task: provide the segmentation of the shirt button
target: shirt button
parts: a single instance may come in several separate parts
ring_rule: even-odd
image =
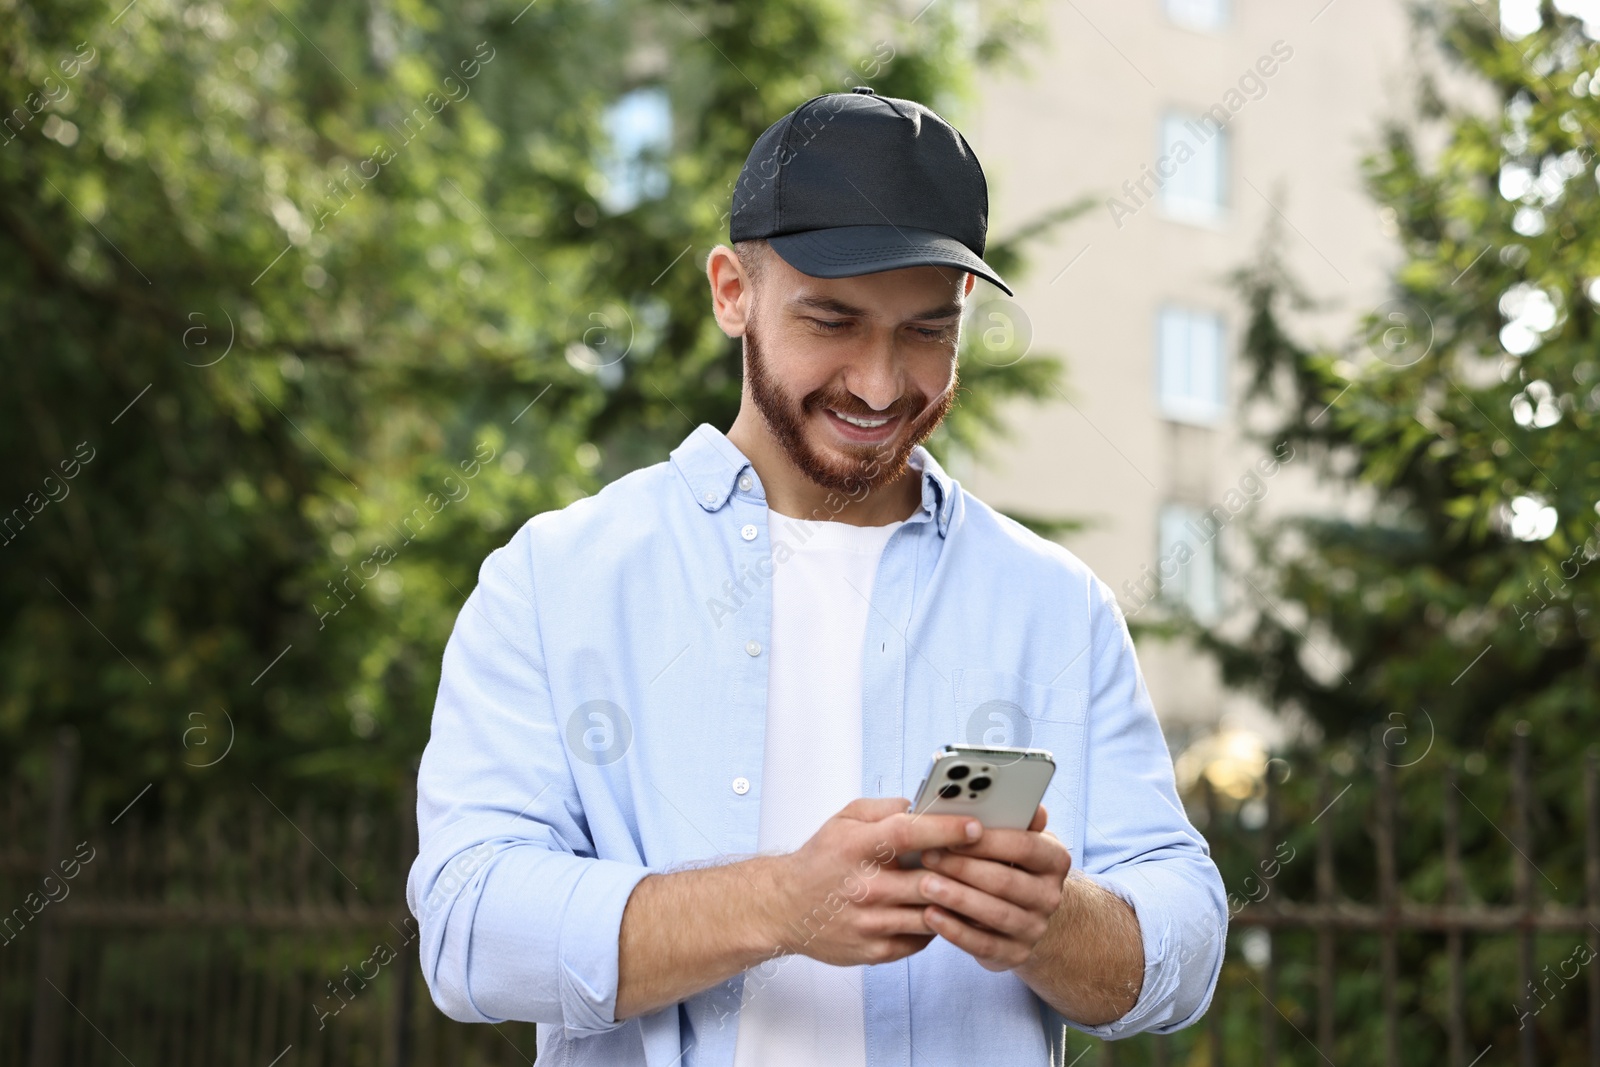
[[[761,646],[759,641],[751,640],[746,643],[745,649],[749,655],[753,657],[759,655],[761,651]]]
[[[756,526],[752,524],[747,524],[741,528],[741,535],[745,541],[749,541],[754,540],[758,535],[758,530]]]
[[[753,485],[753,481],[748,475],[740,476],[738,483],[739,488],[744,491],[748,491],[752,489]]]
[[[707,492],[704,499],[708,502],[715,502],[717,495],[715,492]]]
[[[749,781],[745,777],[741,776],[735,778],[732,783],[732,787],[735,793],[742,796],[748,792],[750,787]]]

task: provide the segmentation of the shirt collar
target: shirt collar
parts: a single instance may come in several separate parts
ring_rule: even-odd
[[[715,512],[725,504],[737,485],[741,475],[748,469],[754,478],[754,469],[747,458],[724,434],[709,423],[700,423],[670,454],[670,458],[698,504],[707,512]],[[934,521],[940,537],[946,536],[954,505],[954,484],[938,462],[926,448],[918,444],[908,459],[910,465],[922,473],[922,511]]]

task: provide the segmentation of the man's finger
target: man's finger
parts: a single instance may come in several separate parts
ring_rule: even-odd
[[[1064,856],[1065,850],[1057,839],[1045,837],[1042,832],[995,829],[987,831],[978,842],[955,845],[952,850],[957,854],[983,858],[1016,865],[1036,873],[1053,870],[1064,863],[1070,863],[1070,857]]]
[[[986,969],[993,971],[1008,969],[1021,963],[1027,957],[1017,943],[996,933],[979,929],[949,910],[931,905],[928,911],[929,926],[939,935],[974,957]]]
[[[1046,808],[1041,803],[1028,827],[1028,831],[1043,831],[1048,823],[1048,814]]]
[[[894,907],[897,911],[902,908],[915,909],[919,912],[934,900],[924,892],[923,886],[929,872],[921,869],[903,869],[886,867],[875,876],[872,903]]]
[[[1033,874],[1004,863],[952,853],[944,853],[944,859],[928,866],[929,872],[986,895],[1041,914],[1051,913],[1060,903],[1060,887],[1053,876]],[[957,911],[965,910],[934,897],[928,897],[934,902],[951,906]],[[966,912],[973,917],[988,921],[987,917]]]
[[[878,825],[883,831],[884,839],[897,854],[930,849],[972,844],[980,840],[985,832],[980,821],[969,816],[904,813],[894,815],[879,821]]]
[[[937,875],[925,875],[923,879],[924,892],[928,901],[965,919],[1004,936],[1021,940],[1042,937],[1048,918],[1026,906],[1020,906],[1012,896],[994,894],[962,881]]]
[[[892,815],[907,811],[912,803],[909,799],[900,797],[868,798],[864,797],[852,801],[839,813],[843,816],[860,821],[879,821]]]

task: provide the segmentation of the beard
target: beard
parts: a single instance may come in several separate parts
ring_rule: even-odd
[[[910,468],[908,460],[913,450],[937,429],[953,405],[959,378],[958,367],[953,368],[950,388],[932,405],[922,391],[907,394],[884,411],[861,410],[866,406],[849,391],[816,390],[795,402],[772,374],[761,345],[757,323],[753,317],[747,322],[744,346],[751,395],[768,428],[792,464],[816,485],[848,495],[874,491],[903,477]],[[836,446],[848,455],[843,460],[823,455],[807,438],[806,421],[810,415],[830,408],[843,414],[861,417],[903,416],[903,424],[894,437],[883,443]]]

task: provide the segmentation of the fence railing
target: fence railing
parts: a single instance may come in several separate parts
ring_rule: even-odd
[[[416,960],[416,924],[403,899],[404,879],[415,850],[415,806],[409,789],[394,811],[327,812],[255,789],[242,803],[208,809],[191,826],[145,819],[149,797],[141,794],[107,826],[77,829],[70,825],[74,752],[70,736],[57,744],[47,818],[40,834],[40,804],[15,781],[0,802],[0,927],[0,1064],[63,1067],[136,1064],[367,1067],[415,1067],[422,1064],[524,1065],[534,1061],[534,1024],[470,1025],[449,1020],[431,1003]]]
[[[58,747],[46,806],[13,782],[0,807],[0,947],[0,1063],[63,1067],[121,1064],[383,1067],[526,1064],[534,1059],[533,1024],[460,1025],[438,1013],[419,977],[413,920],[399,894],[415,848],[414,797],[407,792],[394,811],[327,812],[258,790],[241,805],[209,808],[189,826],[146,819],[143,793],[105,827],[72,827],[74,748],[65,738]],[[1283,1064],[1447,1064],[1452,1067],[1600,1062],[1600,861],[1600,775],[1593,751],[1581,763],[1581,796],[1554,814],[1537,802],[1525,730],[1514,734],[1506,779],[1509,804],[1484,810],[1465,786],[1458,765],[1441,759],[1421,774],[1378,747],[1367,768],[1300,767],[1293,812],[1286,812],[1277,775],[1269,773],[1261,796],[1242,809],[1204,787],[1195,811],[1224,873],[1233,913],[1223,980],[1205,1020],[1180,1034],[1104,1042],[1076,1036],[1075,1056],[1098,1045],[1097,1063],[1279,1066]],[[1575,833],[1562,862],[1582,886],[1555,885],[1540,868],[1532,824],[1538,814],[1544,835]],[[1420,855],[1437,842],[1437,873],[1420,900],[1407,896],[1400,854]],[[1505,853],[1505,876],[1487,891],[1470,878],[1495,851]]]
[[[1589,964],[1600,952],[1600,777],[1594,748],[1581,758],[1582,795],[1549,822],[1581,834],[1581,887],[1573,904],[1545,899],[1531,826],[1537,805],[1529,764],[1527,723],[1513,730],[1508,772],[1509,810],[1484,811],[1463,788],[1460,765],[1441,758],[1414,772],[1395,750],[1376,745],[1367,768],[1356,768],[1342,790],[1325,763],[1306,768],[1317,785],[1310,824],[1284,827],[1277,778],[1269,763],[1253,831],[1227,822],[1214,791],[1202,781],[1199,818],[1225,876],[1231,904],[1230,949],[1218,992],[1205,1019],[1190,1031],[1164,1037],[1144,1036],[1101,1047],[1100,1062],[1243,1064],[1277,1067],[1280,1063],[1381,1065],[1578,1064],[1600,1067],[1600,963]],[[1362,900],[1345,895],[1339,873],[1352,856],[1348,833],[1336,858],[1337,827],[1355,813],[1338,804],[1366,773],[1371,802],[1363,814],[1371,851]],[[1428,840],[1437,831],[1439,884],[1430,900],[1407,899],[1396,855],[1402,828]],[[1476,868],[1500,853],[1508,869],[1509,899],[1491,904],[1469,882],[1463,860],[1462,801],[1468,804],[1488,845],[1473,851]],[[1299,852],[1282,853],[1295,835],[1314,852],[1307,895],[1291,899],[1279,874]],[[1402,817],[1397,775],[1411,773],[1410,793],[1438,824]],[[1475,942],[1486,959],[1469,984],[1468,946]],[[1536,949],[1542,940],[1565,959],[1538,967]],[[1402,969],[1402,946],[1424,967]],[[1239,1025],[1252,1009],[1258,1017],[1252,1027]],[[1295,989],[1285,990],[1284,973],[1292,971]]]

